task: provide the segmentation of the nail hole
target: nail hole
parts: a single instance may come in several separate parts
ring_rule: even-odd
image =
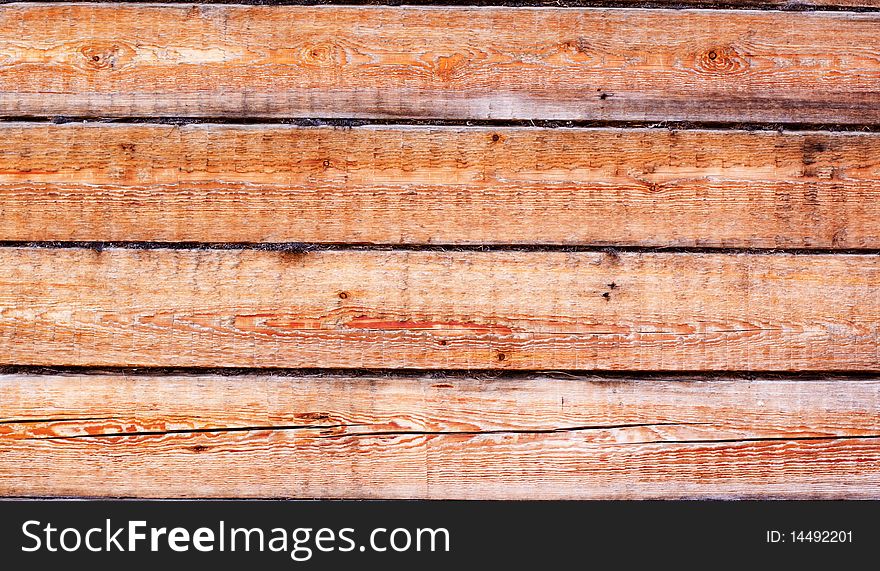
[[[92,58],[92,60],[96,62],[100,60],[100,56],[96,55],[95,54]]]
[[[500,136],[496,133],[491,136],[491,138],[493,142],[497,142],[500,140]]]
[[[323,162],[323,166],[326,168],[330,167],[330,163],[331,164],[329,160],[324,160]]]
[[[498,353],[497,356],[497,360],[499,361],[503,361],[506,359],[506,355],[503,353]]]
[[[347,292],[343,291],[338,294],[338,297],[343,300],[348,298],[349,296],[349,294]]]
[[[709,59],[711,60],[715,60],[717,57],[717,55],[715,51],[710,51],[708,54]]]

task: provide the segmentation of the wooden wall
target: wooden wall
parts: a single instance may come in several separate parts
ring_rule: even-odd
[[[0,496],[395,498],[878,498],[880,486],[880,1],[732,2],[723,10],[708,1],[593,4],[587,0],[560,7],[474,5],[263,5],[106,3],[0,3]]]

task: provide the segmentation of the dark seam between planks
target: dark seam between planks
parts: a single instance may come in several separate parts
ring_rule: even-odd
[[[286,495],[272,496],[144,496],[109,495],[103,496],[81,495],[77,496],[65,495],[50,496],[42,495],[25,496],[20,495],[0,496],[0,505],[4,502],[63,502],[76,501],[105,502],[236,502],[270,502],[287,501],[300,502],[317,500],[331,502],[357,502],[380,503],[404,502],[413,503],[417,502],[452,503],[468,501],[454,496],[446,499],[431,498],[425,499],[394,499],[370,497],[364,498],[341,496],[292,496]],[[745,492],[725,493],[693,492],[673,497],[691,500],[721,501],[740,500],[747,501],[792,500],[791,494]],[[796,495],[796,499],[828,499],[828,496],[817,492]],[[649,496],[645,499],[637,501],[669,501],[667,496]],[[511,499],[499,500],[484,500],[482,501],[527,502],[539,501],[541,500]],[[836,498],[841,496],[831,496]]]
[[[151,116],[108,117],[89,115],[68,116],[64,115],[3,115],[0,109],[0,124],[16,122],[23,123],[73,124],[90,123],[110,124],[199,125],[289,125],[305,127],[328,127],[346,129],[369,126],[418,126],[433,127],[540,128],[546,129],[591,128],[690,130],[772,131],[783,132],[817,131],[836,132],[880,132],[880,123],[843,123],[703,121],[641,121],[619,120],[560,120],[534,119],[412,119],[403,118],[381,119],[302,117],[227,117],[221,116],[207,117]]]
[[[164,0],[163,4],[176,5],[207,5],[284,6],[362,6],[462,8],[473,7],[546,8],[630,8],[680,10],[699,9],[750,10],[812,12],[878,12],[880,8],[876,6],[818,5],[807,2],[789,1],[785,3],[759,0],[688,2],[677,1],[575,0],[532,0],[521,2],[513,0],[380,0],[225,0]],[[155,0],[67,0],[68,3],[152,4]],[[0,0],[0,4],[14,4],[44,3],[32,0]]]
[[[285,380],[346,379],[401,379],[418,381],[455,380],[490,381],[550,379],[554,380],[592,382],[637,382],[643,380],[674,382],[735,381],[777,381],[808,382],[880,380],[880,372],[871,370],[857,371],[746,371],[710,370],[686,372],[674,370],[634,370],[630,371],[538,369],[532,370],[476,369],[398,369],[376,368],[296,368],[274,367],[154,367],[55,366],[0,364],[0,388],[6,375],[59,376],[81,375],[90,376],[120,375],[124,378],[153,377],[193,377],[252,378]]]
[[[637,246],[593,244],[575,245],[547,243],[529,244],[423,244],[282,242],[167,242],[145,241],[22,241],[0,240],[0,248],[67,249],[84,249],[99,253],[109,250],[241,251],[260,251],[303,254],[322,252],[347,252],[356,251],[373,252],[477,252],[592,253],[602,253],[612,256],[623,253],[715,254],[764,255],[821,255],[834,254],[841,255],[874,256],[880,255],[880,248],[809,248],[787,247],[783,248],[656,246]]]

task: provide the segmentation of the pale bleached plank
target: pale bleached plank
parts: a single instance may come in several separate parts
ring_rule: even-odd
[[[708,380],[541,378],[482,379],[470,377],[241,376],[10,375],[0,375],[0,496],[40,496],[446,498],[513,498],[874,497],[880,492],[880,383],[876,380]]]
[[[458,119],[547,119],[763,121],[830,123],[868,123],[880,120],[880,41],[876,32],[880,19],[877,13],[581,8],[259,6],[95,4],[27,4],[0,6],[0,108],[5,115],[435,118]]]
[[[584,245],[859,248],[880,248],[880,135],[874,133],[686,131],[650,129],[565,129],[420,127],[304,128],[284,126],[45,124],[0,124],[0,240],[45,241],[292,242],[402,244],[551,244]]]
[[[65,249],[15,247],[0,250],[0,363],[41,365],[327,367],[493,369],[716,370],[878,370],[880,256],[872,255],[835,255],[571,252],[318,251]]]

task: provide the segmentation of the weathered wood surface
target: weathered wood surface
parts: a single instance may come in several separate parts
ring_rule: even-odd
[[[0,108],[4,115],[308,117],[531,119],[673,120],[869,123],[880,119],[880,34],[880,13],[767,11],[424,7],[343,7],[81,4],[16,4],[0,6]]]
[[[880,255],[852,255],[370,251],[269,252],[245,250],[177,250],[0,248],[0,363],[44,365],[329,367],[689,370],[879,370],[878,327],[880,323]]]
[[[389,5],[403,4],[407,6],[463,6],[470,7],[487,6],[492,7],[509,6],[531,8],[545,7],[590,8],[605,8],[611,4],[623,7],[630,5],[641,9],[648,5],[653,8],[670,5],[678,9],[685,7],[708,8],[728,7],[757,9],[778,8],[793,10],[815,7],[820,9],[831,8],[880,8],[880,0],[723,0],[652,0],[648,2],[644,0],[571,0],[524,0],[516,3],[512,0],[408,0],[404,3],[392,1],[384,2]],[[329,7],[340,6],[383,5],[380,0],[320,0],[319,4],[314,0],[241,0],[236,4],[251,5],[277,5],[316,4]],[[181,0],[166,0],[160,4],[173,4],[191,5],[193,1]],[[231,4],[225,0],[199,0],[197,4]],[[149,0],[126,0],[130,4],[157,4]],[[108,0],[69,0],[69,3],[94,3]],[[0,4],[17,3],[10,0],[0,0]]]
[[[524,378],[483,380],[457,377],[286,377],[146,376],[108,375],[66,376],[17,374],[0,376],[0,495],[186,497],[580,498],[765,497],[875,497],[880,491],[880,388],[878,380],[733,380],[689,381],[649,379],[611,380]]]
[[[305,128],[285,126],[42,124],[0,124],[0,240],[379,243],[384,244],[582,244],[652,246],[879,248],[880,240],[880,133],[702,131],[645,129],[566,129],[419,127]]]
[[[0,122],[0,292],[0,365],[120,367],[88,374],[0,373],[0,496],[463,498],[875,498],[880,496],[880,380],[847,372],[880,371],[880,255],[830,252],[880,248],[880,133],[801,130],[813,126],[880,124],[880,13],[582,8],[29,4],[0,4],[0,118],[216,117],[214,124]],[[223,125],[262,118],[505,120],[798,123],[797,131],[575,128],[375,125],[342,129],[275,124]],[[429,245],[712,247],[743,249],[711,253],[416,249]],[[250,242],[407,245],[412,249],[188,249],[181,242]],[[554,371],[623,370],[628,377],[586,377],[557,372],[486,375],[406,373],[405,369]],[[174,249],[18,247],[9,242],[169,242]],[[255,367],[253,374],[138,373],[124,368],[149,367]],[[286,375],[265,367],[404,369],[391,374]],[[753,371],[752,377],[663,377],[638,371]],[[880,8],[879,0],[810,0],[805,5]],[[748,252],[748,248],[818,248],[829,254]],[[817,371],[804,379],[762,375],[761,371]]]

